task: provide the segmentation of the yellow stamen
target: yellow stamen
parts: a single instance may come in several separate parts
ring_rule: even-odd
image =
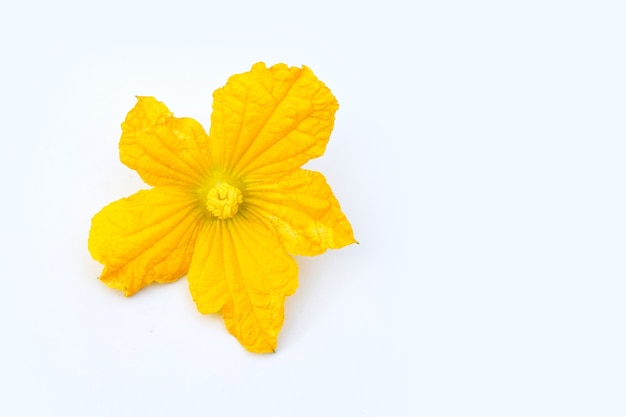
[[[225,219],[233,217],[237,213],[239,205],[243,202],[242,192],[237,188],[225,183],[218,183],[207,192],[206,203],[206,209],[219,219]]]

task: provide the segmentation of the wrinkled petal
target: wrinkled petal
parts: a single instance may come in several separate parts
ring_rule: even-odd
[[[323,175],[318,172],[303,170],[299,170],[275,182],[267,182],[261,181],[249,184],[246,192],[245,201],[246,206],[267,224],[278,232],[287,251],[292,254],[305,255],[319,255],[329,248],[333,249],[340,248],[355,242],[353,231],[351,226]]]
[[[208,221],[203,227],[199,236],[188,276],[191,293],[199,311],[205,313],[217,312],[221,309],[227,329],[236,337],[245,348],[253,352],[273,352],[277,344],[277,337],[284,319],[284,301],[286,296],[294,293],[297,287],[297,265],[292,257],[288,255],[272,232],[263,225],[248,218],[244,212],[231,219]]]
[[[151,97],[138,97],[138,101],[134,108],[130,111],[122,125],[122,135],[119,146],[121,161],[129,167],[137,171],[143,180],[150,185],[194,185],[206,172],[209,164],[208,143],[208,137],[202,126],[196,121],[190,118],[175,118],[164,104]]]
[[[212,155],[214,165],[236,175],[244,175],[248,173],[263,174],[287,173],[299,168],[307,161],[323,154],[334,124],[334,115],[339,105],[331,92],[307,67],[299,68],[278,64],[268,69],[262,62],[253,66],[251,72],[231,76],[225,86],[214,92],[212,120],[210,134],[214,151]]]
[[[188,275],[190,291],[199,311],[203,314],[219,312],[229,297],[229,290],[225,277],[226,271],[230,269],[227,264],[230,260],[224,254],[224,234],[222,221],[213,220],[205,222],[200,229]]]
[[[89,251],[94,259],[106,265],[100,279],[109,286],[124,291],[125,295],[129,296],[153,282],[170,282],[179,278],[188,271],[198,228],[199,214],[197,204],[188,193],[174,187],[158,187],[153,189],[141,191],[129,197],[114,202],[105,207],[93,217],[88,243]]]

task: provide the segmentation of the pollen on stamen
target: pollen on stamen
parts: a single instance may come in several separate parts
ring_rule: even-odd
[[[205,203],[207,210],[219,219],[225,219],[233,217],[237,213],[239,206],[243,201],[243,197],[241,191],[237,188],[227,183],[221,182],[218,183],[209,190],[207,194]]]

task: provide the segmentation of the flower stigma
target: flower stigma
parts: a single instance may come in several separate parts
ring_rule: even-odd
[[[239,206],[243,201],[243,197],[241,191],[237,188],[227,183],[219,182],[209,190],[206,197],[206,203],[205,203],[207,210],[219,219],[225,219],[233,217],[237,213]]]

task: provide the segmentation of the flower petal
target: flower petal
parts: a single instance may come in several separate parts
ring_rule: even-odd
[[[249,184],[246,192],[245,199],[246,208],[255,213],[278,232],[287,251],[292,254],[305,255],[319,255],[329,248],[339,248],[355,242],[352,228],[348,220],[341,210],[340,205],[323,175],[318,172],[303,170],[299,170],[282,178],[277,182],[258,182]]]
[[[306,66],[301,69],[280,64],[268,68],[262,63],[256,63],[250,72],[231,76],[225,86],[215,91],[210,134],[213,148],[213,164],[236,175],[243,175],[248,173],[269,174],[290,172],[300,167],[308,160],[322,155],[324,151],[334,125],[334,115],[339,105],[331,92]]]
[[[297,287],[297,265],[292,257],[287,254],[274,234],[262,224],[250,218],[243,212],[230,219],[207,222],[200,233],[188,275],[191,292],[199,311],[205,314],[222,310],[227,330],[236,337],[245,348],[253,352],[273,352],[277,344],[277,337],[284,319],[284,301],[286,296],[294,293]]]
[[[164,104],[151,97],[138,97],[138,101],[134,108],[130,111],[122,125],[122,135],[119,146],[121,161],[129,167],[136,170],[145,182],[151,185],[166,185],[195,184],[200,177],[205,173],[209,164],[208,151],[208,137],[200,124],[192,118],[175,118]]]
[[[184,275],[188,270],[197,233],[200,213],[189,194],[175,187],[159,187],[141,191],[129,197],[114,202],[105,207],[93,217],[88,244],[91,255],[96,260],[106,265],[100,279],[109,286],[124,291],[125,295],[129,296],[153,282],[169,282],[174,281]]]
[[[224,221],[210,220],[204,223],[199,232],[188,274],[188,279],[190,291],[199,311],[203,314],[215,313],[219,311],[230,297],[225,273],[231,267],[226,263],[232,261],[224,256],[224,237],[223,227]]]

